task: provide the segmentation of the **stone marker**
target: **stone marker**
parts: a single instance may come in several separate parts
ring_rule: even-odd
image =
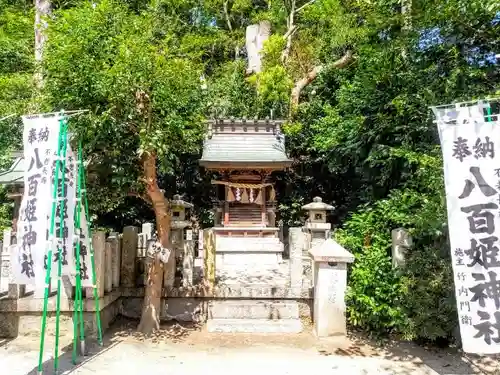
[[[133,226],[128,226],[124,228],[123,233],[122,251],[121,258],[121,282],[123,286],[128,287],[135,287],[135,269],[136,259],[138,240],[138,228]]]
[[[204,247],[205,251],[204,258],[204,273],[205,279],[209,288],[213,289],[215,286],[215,280],[216,272],[215,274],[216,260],[216,238],[213,229],[207,229],[203,231],[204,235]]]
[[[120,261],[121,257],[120,250],[120,240],[118,232],[111,232],[108,241],[110,241],[111,246],[112,262],[112,287],[115,288],[119,287],[120,281]]]
[[[302,286],[303,268],[303,249],[305,246],[305,237],[306,235],[302,228],[298,227],[289,228],[289,247],[290,269],[290,285],[294,296],[299,297],[301,290]]]
[[[354,256],[331,238],[321,244],[311,249],[309,253],[313,261],[314,287],[314,333],[319,337],[326,337],[346,334],[345,301],[345,294],[347,283],[347,263],[354,262]]]
[[[105,265],[104,270],[105,268],[104,276],[105,280],[104,284],[105,292],[108,293],[112,291],[113,285],[112,283],[113,279],[112,259],[113,255],[112,254],[112,250],[111,241],[106,241],[105,246]]]
[[[406,254],[408,250],[412,245],[412,238],[406,230],[402,228],[398,228],[391,231],[392,238],[392,264],[393,268],[399,268],[404,266],[405,262]]]
[[[188,287],[193,285],[194,258],[194,242],[191,235],[191,240],[187,239],[184,243],[183,266],[183,278],[182,283],[184,287]]]
[[[92,236],[92,246],[94,253],[94,264],[96,276],[97,293],[99,298],[104,297],[105,285],[105,248],[106,244],[105,233],[101,231],[97,231]],[[93,298],[93,291],[90,287],[86,289],[86,298]]]

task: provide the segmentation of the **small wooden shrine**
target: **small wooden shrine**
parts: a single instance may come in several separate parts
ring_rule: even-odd
[[[215,120],[209,123],[207,135],[200,164],[208,169],[219,172],[220,178],[211,182],[219,186],[218,193],[218,201],[221,205],[216,208],[216,216],[215,225],[228,227],[235,226],[241,226],[274,227],[275,191],[270,177],[273,171],[286,169],[292,163],[285,154],[284,137],[279,128],[284,120],[260,120],[233,119],[229,120]]]
[[[244,119],[217,119],[209,122],[200,165],[210,170],[218,172],[218,178],[212,182],[218,187],[214,210],[215,214],[214,227],[218,236],[217,253],[223,264],[240,253],[239,260],[247,258],[243,255],[256,255],[261,249],[269,255],[273,252],[280,253],[282,245],[278,240],[278,231],[275,218],[276,196],[271,177],[272,172],[285,169],[291,165],[291,160],[286,156],[284,135],[279,131],[285,120],[249,120]],[[249,242],[231,240],[227,237],[243,237],[275,237],[277,243],[263,242],[254,239]],[[281,259],[281,254],[275,255],[270,258],[276,260]]]

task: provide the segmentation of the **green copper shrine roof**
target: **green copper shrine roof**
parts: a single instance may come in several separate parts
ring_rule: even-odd
[[[24,158],[20,152],[14,152],[12,156],[13,156],[13,162],[9,168],[4,171],[0,171],[0,185],[5,185],[22,184],[24,183],[23,179],[24,175]]]
[[[201,165],[208,168],[212,167],[216,168],[222,165],[243,166],[255,166],[262,165],[278,167],[279,169],[287,167],[291,164],[292,160],[287,157],[285,150],[285,138],[280,129],[280,125],[284,123],[284,120],[261,120],[232,119],[228,120],[215,120],[208,123],[208,133],[204,143],[202,158],[200,160]]]

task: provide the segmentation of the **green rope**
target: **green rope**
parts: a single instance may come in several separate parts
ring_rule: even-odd
[[[38,366],[38,374],[42,374],[43,370],[43,357],[45,338],[46,323],[48,306],[49,290],[51,272],[52,258],[52,247],[53,243],[51,242],[48,250],[47,259],[47,267],[45,279],[44,301],[41,328],[41,335]],[[54,181],[54,187],[52,197],[51,218],[49,230],[49,240],[52,241],[54,235],[56,211],[57,201],[56,203],[57,195],[57,187],[59,182],[60,164],[61,164],[62,150],[60,146],[63,136],[63,129],[65,125],[65,120],[64,118],[60,120],[59,128],[58,143],[57,156]]]

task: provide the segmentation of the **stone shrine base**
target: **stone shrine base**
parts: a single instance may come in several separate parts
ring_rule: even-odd
[[[181,288],[164,289],[162,308],[160,315],[162,321],[175,320],[183,322],[206,322],[211,330],[219,332],[300,332],[302,326],[299,316],[311,317],[311,290],[306,289],[295,291],[286,286],[273,286],[261,284],[250,286],[219,285],[211,294],[200,288],[185,289]],[[43,308],[43,298],[35,298],[31,294],[18,299],[10,299],[4,294],[0,299],[0,337],[39,335]],[[145,288],[131,288],[119,287],[99,299],[102,326],[104,330],[119,316],[136,319],[140,318]],[[73,302],[63,294],[61,298],[61,331],[73,333]],[[94,299],[84,299],[84,318],[86,335],[96,336],[97,331]],[[56,295],[49,297],[47,331],[50,336],[55,331],[55,317]]]

